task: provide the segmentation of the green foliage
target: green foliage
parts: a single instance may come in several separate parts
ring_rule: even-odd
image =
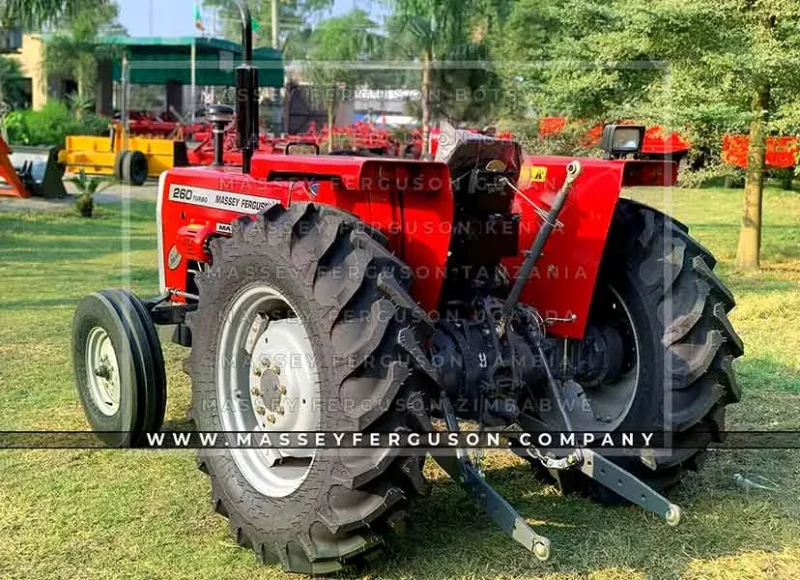
[[[586,135],[589,128],[585,122],[575,121],[567,123],[563,129],[556,134],[544,137],[540,136],[540,128],[537,118],[529,118],[524,117],[510,117],[502,119],[498,124],[498,130],[511,132],[520,143],[526,153],[536,155],[561,155],[591,157],[601,156],[602,152],[595,146],[587,140]]]
[[[456,125],[465,123],[479,125],[490,124],[501,98],[500,83],[492,67],[487,38],[507,13],[512,3],[505,0],[448,0],[440,2],[430,2],[423,0],[395,0],[391,3],[395,11],[387,21],[386,60],[413,61],[417,66],[402,79],[404,85],[421,87],[424,98],[427,77],[430,99],[410,107],[409,113],[425,118],[426,103],[431,117],[445,119]]]
[[[110,60],[117,56],[119,51],[118,47],[98,43],[98,39],[103,30],[113,26],[118,13],[117,5],[101,3],[92,10],[80,11],[65,21],[63,25],[45,44],[44,61],[47,75],[72,76],[78,83],[78,100],[82,103],[87,102],[91,97],[96,80],[98,63]],[[80,117],[86,108],[82,106],[75,110]]]
[[[10,143],[35,146],[44,145],[64,145],[66,136],[71,135],[88,135],[101,136],[108,133],[110,120],[103,117],[92,114],[85,115],[80,119],[75,116],[66,105],[60,102],[50,102],[41,111],[15,111],[6,116],[4,122]]]
[[[303,38],[307,39],[311,29],[310,19],[333,6],[335,0],[280,0],[278,5],[280,26],[279,35],[279,41],[281,48],[297,48],[298,43],[302,44]],[[242,42],[241,19],[239,12],[231,0],[205,0],[204,5],[210,8],[219,10],[219,16],[224,24],[222,30],[225,37],[236,42]],[[250,8],[253,19],[260,25],[260,29],[253,43],[257,46],[271,46],[272,32],[271,1],[265,0],[260,2],[250,2]],[[297,51],[286,55],[288,59],[302,57],[303,51]]]
[[[76,187],[78,196],[75,202],[75,207],[83,217],[92,217],[94,206],[93,196],[115,184],[115,182],[104,177],[98,176],[88,177],[82,168],[78,175],[67,180]]]
[[[752,102],[757,85],[766,83],[772,90],[771,129],[800,130],[800,109],[795,102],[800,79],[800,5],[782,0],[720,0],[712,3],[693,0],[550,0],[518,0],[503,25],[492,37],[494,54],[506,94],[505,104],[518,113],[561,114],[577,118],[609,120],[635,118],[676,128],[688,134],[696,147],[719,146],[721,133],[745,131],[753,117]]]
[[[72,177],[68,181],[75,186],[80,196],[91,198],[97,193],[99,193],[113,185],[114,182],[102,176],[88,176],[82,168],[77,175]]]
[[[307,44],[307,52],[308,64],[306,74],[316,87],[315,101],[323,103],[327,106],[333,106],[343,95],[343,91],[368,79],[368,72],[358,65],[372,59],[378,44],[377,25],[364,10],[356,9],[344,15],[325,20],[311,32]]]
[[[112,0],[0,0],[0,20],[5,23],[9,23],[31,29],[37,29],[45,25],[58,23],[65,18],[71,18],[82,13],[104,8],[114,3]]]
[[[23,109],[30,106],[30,96],[23,85],[24,79],[19,62],[17,60],[0,55],[0,89],[2,93],[2,103],[12,110]]]

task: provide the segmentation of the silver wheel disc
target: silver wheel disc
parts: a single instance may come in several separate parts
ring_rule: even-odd
[[[630,311],[617,290],[609,285],[611,299],[610,308],[617,313],[617,318],[624,321],[630,331],[629,357],[631,362],[628,368],[612,382],[602,382],[597,385],[585,388],[574,381],[568,381],[566,388],[573,390],[571,394],[574,403],[571,407],[569,414],[574,429],[586,431],[613,431],[619,428],[629,413],[637,394],[641,371],[639,346],[640,340]]]
[[[224,431],[253,433],[254,443],[272,432],[313,432],[319,429],[321,417],[320,400],[320,381],[311,344],[305,327],[286,297],[268,285],[251,286],[240,294],[228,311],[222,326],[218,348],[217,371],[217,402]],[[236,449],[231,452],[236,465],[250,484],[262,494],[272,497],[285,497],[297,490],[307,477],[315,456],[314,449]]]
[[[120,375],[117,355],[108,333],[102,327],[94,327],[87,336],[86,364],[87,381],[91,398],[98,409],[106,416],[113,416],[118,412],[120,404]]]

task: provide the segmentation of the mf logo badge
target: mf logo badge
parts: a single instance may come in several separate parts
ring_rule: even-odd
[[[529,169],[529,174],[530,180],[534,182],[538,182],[542,183],[546,181],[548,171],[547,167],[535,166],[531,166]]]
[[[181,264],[182,257],[178,250],[177,250],[176,246],[172,246],[169,253],[168,260],[168,266],[170,270],[174,270]]]

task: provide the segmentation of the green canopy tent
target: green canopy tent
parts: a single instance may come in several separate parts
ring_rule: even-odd
[[[197,85],[220,86],[231,86],[235,85],[234,70],[241,62],[242,50],[240,45],[223,39],[200,37],[141,37],[111,36],[100,39],[105,44],[120,46],[127,60],[130,72],[129,83],[134,84],[160,85],[170,81],[191,84],[193,71]],[[254,51],[254,60],[259,69],[259,79],[261,87],[282,87],[284,78],[283,64],[280,52],[271,48],[259,48]],[[122,63],[118,59],[113,66],[113,80],[121,80]]]
[[[113,81],[136,85],[161,85],[178,84],[192,86],[192,95],[196,95],[196,86],[235,86],[235,70],[242,62],[242,46],[224,39],[201,37],[144,37],[108,36],[100,39],[103,44],[118,46],[121,57],[113,62],[111,74]],[[254,64],[259,67],[259,83],[261,87],[281,88],[284,83],[284,72],[281,52],[271,48],[259,48],[254,51]],[[128,94],[123,87],[123,95]]]

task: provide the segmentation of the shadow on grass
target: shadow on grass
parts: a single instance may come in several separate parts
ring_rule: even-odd
[[[487,479],[538,532],[550,539],[554,557],[547,563],[540,563],[501,531],[475,506],[467,493],[449,479],[434,482],[432,495],[412,505],[408,536],[390,543],[391,556],[376,576],[388,578],[439,577],[499,578],[524,577],[589,577],[609,569],[609,577],[631,577],[636,571],[648,578],[678,578],[694,565],[729,556],[744,560],[757,551],[775,552],[800,547],[800,486],[796,480],[800,465],[796,450],[738,449],[711,449],[702,471],[686,473],[681,484],[667,492],[667,496],[683,508],[684,518],[678,528],[670,528],[662,519],[634,506],[608,507],[579,496],[559,496],[555,487],[537,478],[527,464],[498,460],[487,472]],[[741,380],[744,389],[741,403],[728,408],[728,430],[800,430],[800,397],[784,391],[792,384],[800,388],[800,372],[771,360],[751,359]],[[742,488],[734,479],[735,472],[750,477],[763,476],[778,484],[780,492],[772,493]],[[733,559],[718,577],[739,578]],[[771,376],[777,380],[764,384],[755,377]]]
[[[800,539],[791,534],[775,534],[773,511],[780,512],[780,508],[770,505],[768,498],[758,504],[764,518],[748,513],[749,500],[737,489],[714,493],[714,500],[707,497],[709,490],[703,485],[690,486],[671,495],[684,507],[685,520],[677,529],[670,528],[662,520],[635,507],[606,507],[577,496],[556,497],[552,488],[536,480],[527,466],[487,473],[487,478],[534,528],[536,532],[550,538],[553,557],[548,563],[541,563],[492,524],[488,517],[476,510],[467,494],[451,482],[436,483],[431,496],[417,503],[411,511],[408,536],[390,544],[391,557],[376,576],[388,578],[438,577],[443,578],[463,577],[478,578],[544,577],[548,574],[588,577],[603,570],[637,570],[652,578],[676,578],[686,571],[693,560],[705,560],[757,550],[773,551],[800,545]]]
[[[154,215],[142,215],[143,210],[150,214],[153,203],[138,203],[130,212],[130,227],[123,231],[123,213],[109,209],[102,219],[86,220],[78,217],[48,213],[30,214],[0,214],[0,262],[23,262],[27,264],[42,264],[80,262],[86,260],[93,260],[125,251],[142,251],[155,250],[156,244]],[[145,229],[144,223],[152,224],[152,230]]]

